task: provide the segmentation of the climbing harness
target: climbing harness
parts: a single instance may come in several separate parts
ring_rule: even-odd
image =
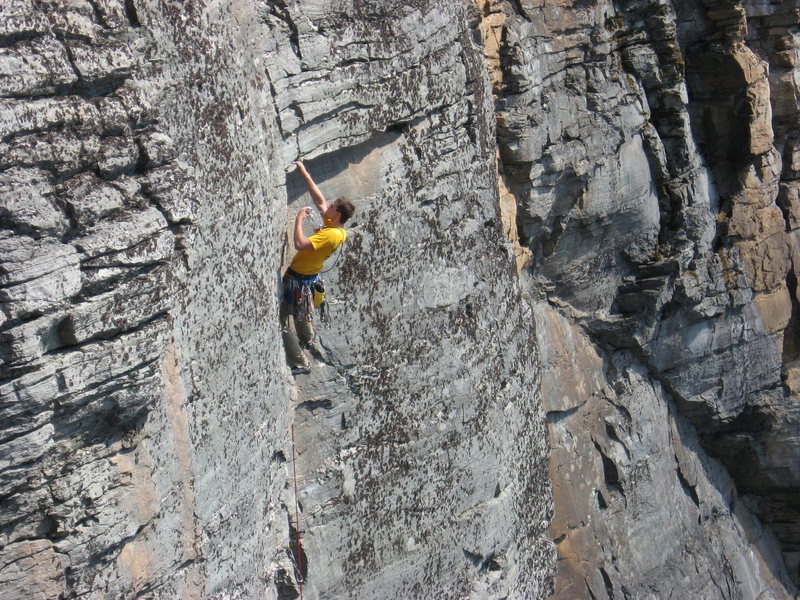
[[[311,321],[313,316],[313,309],[316,307],[321,309],[322,322],[326,322],[327,310],[325,306],[325,284],[321,275],[330,271],[337,265],[342,253],[341,250],[347,238],[346,231],[340,227],[336,227],[342,235],[342,240],[336,250],[338,252],[334,263],[327,269],[316,274],[307,275],[299,273],[289,268],[284,279],[284,290],[285,300],[293,309],[293,317],[299,321]]]
[[[292,423],[291,428],[292,456],[292,465],[294,486],[295,508],[296,557],[293,561],[296,571],[296,580],[298,584],[300,600],[303,600],[303,591],[302,554],[301,531],[299,513],[298,488],[297,482],[296,461],[296,448],[294,428],[294,423]]]
[[[321,280],[320,274],[308,275],[300,274],[291,269],[287,269],[284,279],[284,296],[285,302],[291,306],[295,320],[303,322],[311,321],[313,317],[313,311],[315,306],[312,288]]]

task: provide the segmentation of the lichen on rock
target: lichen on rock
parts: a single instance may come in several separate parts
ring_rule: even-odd
[[[354,0],[277,0],[174,3],[151,0],[9,0],[0,7],[0,468],[0,597],[297,598],[369,598],[599,598],[632,597],[789,598],[796,594],[798,551],[798,249],[800,146],[797,124],[799,14],[789,3],[724,1]],[[311,203],[291,164],[301,158],[329,199],[347,195],[357,207],[344,248],[325,274],[332,320],[319,328],[311,374],[290,376],[278,323],[281,269],[289,257],[287,229],[296,210]]]

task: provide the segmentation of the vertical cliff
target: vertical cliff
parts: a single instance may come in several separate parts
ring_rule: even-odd
[[[284,207],[275,191],[274,139],[269,86],[258,66],[266,51],[259,15],[242,5],[218,13],[215,7],[115,1],[35,2],[3,2],[0,68],[2,85],[3,367],[3,597],[167,597],[260,596],[269,586],[264,568],[285,541],[285,528],[270,525],[282,511],[277,499],[286,473],[274,455],[288,429],[288,391],[277,334],[274,292],[282,247],[278,215]]]
[[[791,2],[458,0],[277,0],[176,3],[170,0],[9,0],[0,7],[0,354],[0,486],[0,596],[12,598],[298,598],[294,511],[300,511],[306,598],[611,598],[630,597],[791,598],[798,563],[797,247],[800,158],[798,139],[798,12]],[[349,196],[357,210],[344,251],[329,274],[332,322],[321,327],[311,375],[290,376],[277,324],[280,270],[287,256],[286,221],[310,200],[290,163],[301,157],[328,197]]]
[[[551,463],[556,512],[552,531],[559,550],[558,598],[665,595],[737,598],[792,594],[797,565],[798,403],[793,380],[797,289],[794,271],[794,139],[797,134],[797,10],[789,3],[698,2],[552,3],[479,1],[496,102],[501,175],[516,200],[519,235],[532,254],[523,282],[534,302],[543,372],[542,390],[553,448]]]
[[[373,8],[357,3],[339,8],[294,4],[270,16],[277,47],[291,57],[267,62],[281,129],[287,141],[286,163],[299,154],[331,198],[344,194],[354,199],[357,211],[340,262],[326,277],[335,299],[330,326],[318,330],[323,357],[315,362],[311,376],[297,376],[296,421],[299,495],[309,576],[306,588],[317,597],[385,598],[462,597],[547,597],[554,554],[547,530],[552,505],[546,469],[547,443],[539,398],[537,356],[528,349],[534,334],[532,314],[521,298],[511,247],[502,233],[497,197],[493,110],[482,53],[464,3],[388,3]],[[296,176],[290,173],[287,183],[291,214],[310,202]]]
[[[294,504],[288,462],[297,451],[307,593],[312,597],[547,596],[555,555],[547,529],[552,508],[546,465],[547,446],[530,309],[522,302],[511,247],[503,235],[497,199],[493,108],[482,55],[465,3],[406,2],[328,7],[323,3],[75,2],[17,2],[3,7],[2,51],[4,287],[4,433],[3,588],[10,597],[295,597],[299,588],[289,548]],[[325,356],[308,377],[292,379],[285,365],[278,329],[277,294],[287,212],[308,201],[288,165],[302,157],[330,197],[349,193],[358,207],[345,255],[328,277],[335,299],[332,324],[319,332]],[[296,424],[297,446],[288,444],[291,422]]]

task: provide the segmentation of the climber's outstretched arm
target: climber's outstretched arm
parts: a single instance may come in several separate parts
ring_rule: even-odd
[[[323,195],[306,169],[302,161],[295,161],[294,163],[302,177],[303,177],[307,185],[310,194],[317,208],[320,213],[325,213],[328,207],[328,205]]]

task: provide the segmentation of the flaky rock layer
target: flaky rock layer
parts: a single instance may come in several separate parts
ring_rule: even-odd
[[[164,0],[11,0],[0,6],[0,412],[4,418],[0,443],[0,596],[11,598],[297,598],[361,598],[792,598],[798,559],[798,240],[800,184],[798,11],[791,2],[453,0],[278,0],[175,3]],[[292,377],[285,364],[278,320],[280,272],[287,256],[287,222],[310,199],[290,163],[301,158],[329,199],[346,194],[357,206],[344,252],[326,275],[333,322],[319,329],[312,374]]]

